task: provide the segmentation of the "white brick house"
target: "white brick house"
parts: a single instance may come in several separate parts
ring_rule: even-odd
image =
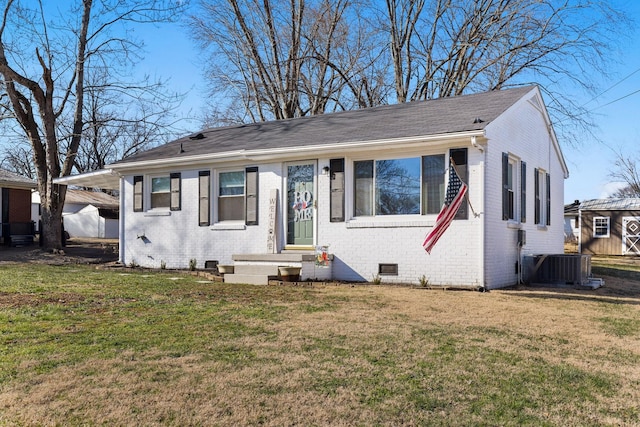
[[[120,262],[148,267],[185,268],[193,259],[201,269],[207,261],[239,266],[251,264],[302,265],[302,278],[370,281],[377,276],[385,283],[418,283],[423,276],[432,285],[467,286],[489,289],[517,284],[520,258],[526,254],[563,253],[563,190],[568,171],[538,88],[531,86],[520,88],[279,121],[206,129],[111,165],[108,170],[57,180],[61,183],[108,187],[116,181],[120,192]],[[469,188],[468,200],[429,256],[421,246],[425,235],[432,227],[443,202],[449,159],[453,158]],[[330,256],[329,267],[315,266],[313,259],[323,245]]]

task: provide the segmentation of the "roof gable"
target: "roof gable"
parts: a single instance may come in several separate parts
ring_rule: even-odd
[[[321,145],[342,144],[389,139],[451,134],[472,131],[481,131],[527,93],[533,90],[534,85],[518,88],[422,101],[298,118],[207,129],[140,153],[114,164],[115,166],[133,163],[169,159],[186,159],[192,156],[199,156],[246,150],[263,150]]]

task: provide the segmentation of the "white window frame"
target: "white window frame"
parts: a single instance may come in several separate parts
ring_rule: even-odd
[[[169,211],[171,204],[171,180],[170,173],[162,173],[164,174],[149,175],[148,178],[148,206],[150,211]],[[167,178],[169,182],[169,188],[167,192],[168,196],[168,202],[167,206],[153,206],[153,180],[157,178]]]
[[[246,217],[246,171],[244,167],[242,168],[236,168],[224,169],[216,171],[215,194],[216,194],[215,201],[215,222],[221,224],[242,224],[244,225]],[[243,175],[243,190],[242,195],[224,196],[220,194],[221,175],[227,173],[232,173],[234,172],[241,172]],[[242,198],[243,204],[241,218],[222,220],[220,218],[220,200],[223,198],[233,198]]]
[[[446,191],[447,179],[446,171],[449,164],[447,157],[449,150],[444,152],[422,153],[407,152],[402,155],[390,156],[378,156],[362,158],[358,157],[349,159],[349,167],[351,179],[350,185],[345,183],[345,187],[349,187],[351,199],[349,203],[351,211],[351,220],[360,221],[370,220],[381,221],[397,219],[401,220],[406,219],[432,217],[437,216],[442,205],[441,203],[436,203],[437,211],[430,213],[424,213],[425,207],[425,198],[423,186],[424,173],[423,166],[423,158],[431,156],[443,156],[444,159],[442,181],[442,199],[444,199]],[[410,214],[376,214],[375,209],[375,196],[376,188],[375,177],[376,163],[382,161],[412,159],[414,158],[418,159],[420,163],[420,175],[417,180],[420,187],[419,193],[420,201],[418,212]],[[372,204],[371,208],[372,210],[371,215],[356,215],[356,202],[357,192],[355,187],[356,179],[355,162],[373,161],[373,166],[374,172],[371,198]]]
[[[547,227],[548,221],[547,214],[548,216],[548,200],[549,198],[547,192],[548,191],[547,184],[547,171],[541,168],[537,168],[538,194],[534,195],[539,199],[539,210],[538,214],[539,216],[538,220],[536,224],[539,228],[543,228]],[[535,214],[534,217],[535,220]]]
[[[600,216],[593,216],[593,238],[610,238],[610,217]],[[597,229],[601,229],[606,226],[606,234],[599,234]],[[597,224],[598,220],[602,221],[604,220],[607,224]]]
[[[509,216],[509,221],[519,222],[519,198],[517,189],[519,188],[519,178],[518,159],[510,155],[508,161],[508,175],[510,172],[510,182],[508,185],[508,192],[512,199],[513,206]]]
[[[508,158],[507,167],[508,167],[507,174],[511,171],[511,185],[508,186],[508,191],[513,200],[513,211],[508,213],[510,214],[506,220],[509,224],[520,224],[522,218],[521,211],[522,207],[521,200],[522,191],[521,182],[521,168],[522,162],[520,158],[510,153],[506,153]]]

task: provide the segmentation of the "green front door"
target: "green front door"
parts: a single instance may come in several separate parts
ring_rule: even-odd
[[[287,165],[287,245],[304,246],[313,246],[314,242],[315,192],[315,163],[308,162]]]

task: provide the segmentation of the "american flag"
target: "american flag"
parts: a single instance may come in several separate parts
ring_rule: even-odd
[[[439,239],[447,229],[456,214],[464,199],[468,187],[460,178],[457,173],[453,162],[451,160],[449,170],[449,180],[446,192],[445,200],[442,208],[431,231],[427,235],[423,243],[423,247],[429,254]]]

